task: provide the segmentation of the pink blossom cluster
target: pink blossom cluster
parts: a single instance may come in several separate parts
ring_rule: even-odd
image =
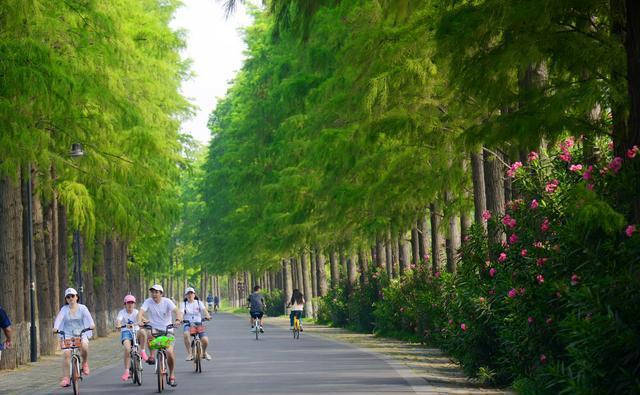
[[[539,284],[543,284],[545,280],[543,275],[542,274],[538,274],[537,276],[536,274],[536,280],[538,283]]]
[[[502,223],[512,229],[515,228],[515,227],[517,223],[515,219],[513,218],[508,214],[507,214],[503,217],[502,222]]]
[[[588,180],[592,179],[593,176],[592,175],[594,168],[592,165],[589,165],[587,169],[583,174],[582,177],[584,180]]]
[[[616,157],[618,156],[614,157],[612,161],[609,163],[608,168],[614,172],[614,173],[618,173],[622,167],[623,159],[620,157]]]
[[[580,164],[574,164],[570,166],[569,169],[572,172],[578,172],[582,170],[583,168],[584,167]]]
[[[548,219],[546,218],[545,218],[540,226],[541,231],[543,232],[547,232],[550,228],[550,224]]]
[[[528,160],[529,162],[536,161],[539,157],[538,153],[534,152],[536,151],[531,151],[528,155]]]
[[[635,145],[630,149],[628,149],[626,154],[629,159],[633,159],[639,152],[640,154],[640,148],[636,145]]]
[[[506,253],[502,252],[499,256],[498,259],[499,262],[505,262],[507,260],[507,256]]]
[[[556,179],[553,180],[546,184],[545,189],[546,192],[549,193],[554,193],[558,187],[559,183],[560,182]]]
[[[576,274],[574,273],[571,277],[571,281],[570,279],[571,285],[575,286],[579,284],[580,280],[580,277]]]
[[[634,224],[630,225],[629,224],[625,230],[625,234],[629,237],[632,237],[633,233],[637,232],[636,231],[636,225]]]
[[[519,238],[518,237],[514,232],[509,238],[509,242],[510,244],[514,244],[518,242]]]
[[[507,176],[508,176],[512,178],[516,176],[515,175],[518,169],[522,167],[524,165],[519,161],[515,161],[511,166],[506,172]]]
[[[491,278],[495,277],[496,273],[497,275],[497,270],[495,268],[492,268],[489,270],[489,274]]]
[[[537,209],[539,206],[539,204],[537,200],[535,199],[534,198],[531,202],[530,207],[532,209]]]
[[[490,211],[489,210],[485,210],[482,214],[482,218],[486,221],[488,221],[492,216]]]
[[[544,265],[548,259],[549,258],[543,257],[536,259],[536,265],[542,267],[540,266],[544,266]]]
[[[568,163],[571,162],[571,155],[569,151],[569,148],[573,147],[574,143],[574,138],[572,137],[568,137],[564,142],[560,143],[560,150],[562,151],[559,157],[562,161],[564,161]]]

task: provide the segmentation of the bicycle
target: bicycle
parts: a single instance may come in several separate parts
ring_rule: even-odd
[[[301,326],[300,320],[296,314],[294,314],[294,319],[293,332],[293,337],[294,339],[298,339],[300,338]]]
[[[192,338],[191,343],[191,349],[196,373],[202,373],[201,361],[204,356],[202,348],[201,339],[201,334],[205,332],[205,328],[202,324],[202,322],[195,322],[193,323],[187,320],[183,320],[182,322],[189,325],[189,332]],[[204,318],[203,321],[207,321],[210,319]]]
[[[80,394],[80,382],[82,379],[82,374],[79,349],[82,343],[82,334],[90,330],[90,328],[86,328],[78,332],[74,332],[71,337],[67,338],[65,331],[57,331],[61,336],[62,334],[61,347],[62,351],[71,350],[71,356],[69,368],[70,370],[69,375],[73,389],[74,394]]]
[[[142,358],[139,351],[139,344],[137,338],[137,331],[134,327],[132,322],[118,327],[118,329],[127,328],[130,332],[133,338],[131,347],[130,352],[130,365],[129,369],[130,375],[134,384],[142,385]]]
[[[169,330],[175,327],[173,324],[168,324],[165,331],[157,330],[154,334],[151,325],[145,324],[143,328],[152,330],[152,335],[156,337],[150,343],[150,347],[156,350],[155,367],[155,372],[157,376],[157,380],[158,392],[161,393],[164,389],[166,380],[166,384],[170,385],[170,378],[168,374],[168,370],[166,350],[170,344],[176,339],[172,336],[170,336]]]

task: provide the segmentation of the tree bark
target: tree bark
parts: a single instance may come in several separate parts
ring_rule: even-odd
[[[481,224],[486,229],[486,224],[481,215],[487,210],[486,199],[485,179],[484,172],[484,157],[481,149],[478,151],[474,151],[471,153],[472,173],[473,192],[474,202],[474,218],[476,223]]]
[[[359,277],[360,285],[362,285],[366,284],[367,280],[367,268],[368,264],[366,258],[366,257],[362,248],[358,248],[358,268],[360,275]]]
[[[442,264],[442,259],[443,255],[442,246],[444,242],[444,238],[442,237],[441,224],[440,226],[442,214],[437,203],[430,203],[431,223],[431,237],[432,257],[431,255],[432,263],[432,269],[433,273],[440,271]]]
[[[57,233],[58,237],[58,249],[59,271],[59,283],[61,290],[66,289],[69,283],[69,268],[68,255],[67,257],[69,239],[67,221],[66,208],[62,205],[58,205],[58,229]],[[58,303],[62,303],[62,294],[58,299]]]
[[[381,239],[377,237],[376,239],[375,248],[375,255],[376,269],[381,269],[386,271],[386,255],[384,247],[384,245]]]
[[[498,218],[504,215],[505,211],[504,182],[504,174],[501,154],[498,159],[492,154],[485,150],[484,159],[484,165],[487,211],[488,209],[494,218]],[[489,240],[493,243],[499,243],[505,239],[504,234],[495,226],[488,227]]]
[[[402,276],[409,270],[409,258],[408,260],[406,245],[402,232],[399,232],[397,239],[398,250],[399,264],[399,275]]]
[[[336,251],[332,250],[329,255],[330,265],[331,288],[335,290],[339,286],[340,278],[340,274],[338,257]]]
[[[283,258],[282,263],[283,290],[285,301],[285,306],[291,299],[293,288],[293,282],[291,270],[291,266],[290,262]]]
[[[347,294],[349,298],[353,295],[357,282],[357,268],[356,257],[357,256],[353,255],[348,257],[346,262],[347,268]]]
[[[459,225],[460,227],[460,221],[459,217],[452,213],[449,217],[447,248],[447,271],[451,273],[456,271],[457,252],[460,247],[460,243],[461,239]],[[453,199],[452,195],[449,191],[445,191],[445,201],[452,203]]]
[[[318,296],[318,289],[317,266],[317,261],[315,256],[317,251],[318,250],[312,250],[310,253],[309,259],[310,263],[310,272],[312,289],[312,293],[314,298]]]
[[[419,245],[419,235],[417,225],[416,227],[415,222],[411,230],[411,260],[412,264],[416,267],[418,266],[420,260]]]
[[[106,280],[105,256],[104,252],[105,244],[105,236],[101,236],[96,238],[93,269],[95,286],[96,300],[94,311],[93,311],[95,319],[97,331],[97,335],[103,337],[109,334],[110,320],[107,302],[107,289],[109,285]],[[122,294],[121,298],[125,296]]]
[[[385,269],[388,277],[391,278],[393,277],[393,254],[391,234],[390,230],[388,229],[385,235],[384,247],[385,255],[385,261],[386,265]]]
[[[326,265],[325,257],[319,249],[316,249],[316,265],[318,281],[318,296],[322,297],[326,296],[328,291],[327,286],[326,270],[325,263]]]
[[[429,240],[427,218],[425,212],[421,212],[418,222],[418,237],[419,257],[419,261],[424,261],[425,265],[427,260],[428,252],[428,246]]]
[[[307,253],[303,250],[301,253],[301,263],[303,278],[305,301],[305,311],[307,317],[313,317],[314,313],[311,294],[313,292],[312,288],[311,267]]]
[[[296,271],[297,275],[297,287],[302,293],[306,293],[304,286],[304,277],[302,269],[302,263],[301,259],[297,258],[295,258]]]

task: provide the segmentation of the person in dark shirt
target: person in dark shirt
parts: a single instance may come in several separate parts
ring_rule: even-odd
[[[5,310],[0,306],[0,327],[4,333],[5,337],[5,341],[2,345],[4,349],[12,349],[12,333],[11,322]]]
[[[261,288],[258,284],[253,288],[253,292],[248,298],[248,304],[249,304],[252,330],[258,330],[262,333],[264,333],[263,326],[263,318],[264,312],[266,308],[265,301],[263,296],[260,292]],[[259,320],[259,324],[255,321]]]

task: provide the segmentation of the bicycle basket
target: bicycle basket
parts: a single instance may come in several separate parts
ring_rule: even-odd
[[[60,339],[60,345],[61,349],[81,348],[82,337],[73,337],[71,338]]]
[[[169,347],[174,340],[175,339],[174,337],[164,336],[159,336],[151,341],[149,344],[151,349],[165,349]]]
[[[192,326],[189,328],[189,332],[191,335],[200,334],[205,332],[205,327],[201,325],[197,325],[199,326]]]

